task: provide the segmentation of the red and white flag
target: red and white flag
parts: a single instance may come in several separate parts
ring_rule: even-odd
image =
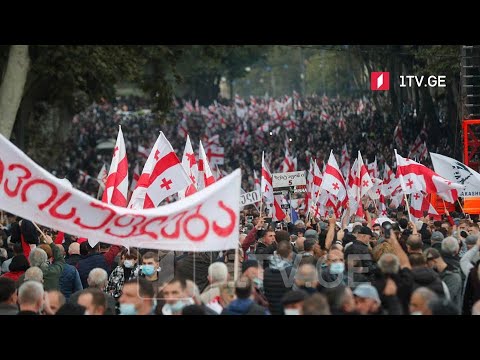
[[[367,169],[368,167],[368,172],[371,178],[377,178],[379,177],[379,173],[377,163],[377,161],[376,156],[374,162],[368,164]]]
[[[344,144],[342,149],[340,163],[340,169],[345,179],[346,177],[347,179],[350,169],[350,157],[349,157],[347,148],[346,144]]]
[[[219,146],[214,144],[213,144],[206,147],[206,155],[209,162],[212,166],[215,165],[223,165],[224,163],[224,155],[225,157],[224,151],[224,147]]]
[[[187,134],[187,138],[182,160],[182,166],[185,171],[189,177],[192,183],[186,189],[178,191],[179,198],[182,199],[196,192],[197,188],[198,168],[196,159],[195,154],[192,147],[189,136]]]
[[[134,209],[141,209],[154,208],[158,206],[160,202],[169,196],[174,194],[190,185],[191,181],[181,164],[172,147],[161,131],[159,136],[153,147],[144,167],[136,188],[133,193],[130,201],[128,207]]]
[[[254,172],[254,190],[259,192],[260,193],[261,193],[261,189],[260,180],[257,175],[255,169]]]
[[[265,202],[267,205],[272,204],[274,200],[273,193],[272,178],[270,170],[265,158],[264,152],[262,152],[262,163],[261,186],[261,195],[265,198]]]
[[[99,173],[98,174],[96,179],[102,189],[106,188],[105,187],[108,175],[108,174],[105,163],[104,163]]]
[[[425,143],[423,139],[425,139],[429,136],[427,132],[424,124],[414,143],[410,149],[410,151],[408,155],[409,158],[416,158],[414,157],[420,158],[420,156],[425,150],[426,152],[426,147]],[[424,150],[424,146],[425,144],[425,148]]]
[[[401,122],[399,121],[394,131],[394,133],[393,138],[394,136],[394,141],[399,148],[402,149],[403,147],[403,135],[401,126]]]
[[[444,200],[452,203],[456,201],[458,197],[458,190],[462,190],[465,186],[446,179],[440,176],[432,170],[410,159],[401,156],[395,151],[397,166],[397,176],[399,177],[401,186],[404,193],[410,194],[422,191],[425,193],[436,193]]]
[[[343,202],[346,198],[347,193],[345,181],[341,173],[336,160],[333,154],[332,149],[324,172],[322,182],[320,188],[327,191],[338,198],[339,202]]]
[[[282,164],[282,172],[291,172],[296,171],[296,165],[294,160],[290,155],[287,147],[285,153],[285,158]]]
[[[215,177],[214,177],[211,169],[201,141],[200,140],[199,148],[199,152],[198,173],[198,184],[197,189],[199,190],[203,189],[207,187],[215,182]]]
[[[144,158],[145,160],[148,159],[149,153],[149,149],[146,148],[141,145],[138,145],[138,147],[137,154]]]
[[[119,131],[108,176],[106,183],[106,188],[103,194],[102,199],[103,202],[123,207],[126,207],[127,203],[128,183],[128,165],[124,140],[121,126],[119,126]]]
[[[432,215],[435,218],[439,220],[440,216],[428,199],[428,197],[423,195],[421,192],[416,193],[412,193],[410,200],[410,213],[415,222],[424,216],[424,211],[427,211],[428,215]]]
[[[139,165],[137,162],[133,171],[133,175],[132,180],[130,187],[130,191],[133,192],[135,189],[137,185],[138,181],[140,177],[140,174]]]
[[[364,164],[360,151],[358,151],[358,175],[359,179],[358,183],[359,191],[359,198],[357,199],[361,199],[373,186],[373,183],[369,174],[367,168]]]

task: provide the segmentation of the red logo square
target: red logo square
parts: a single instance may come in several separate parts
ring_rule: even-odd
[[[378,91],[389,90],[390,86],[390,79],[389,72],[372,72],[371,75],[371,90],[376,91]]]

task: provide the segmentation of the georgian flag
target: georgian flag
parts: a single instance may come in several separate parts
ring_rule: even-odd
[[[288,149],[289,148],[286,148],[285,153],[285,158],[282,164],[282,172],[291,172],[296,171],[296,165],[294,160],[290,155]]]
[[[364,164],[360,151],[358,151],[358,174],[359,178],[358,185],[360,192],[359,190],[359,195],[358,199],[360,200],[372,187],[373,183],[366,167]]]
[[[428,211],[428,215],[432,215],[438,219],[440,217],[438,213],[432,205],[428,200],[427,196],[425,196],[420,192],[411,194],[410,203],[410,213],[413,219],[417,221],[424,216],[424,211]]]
[[[399,178],[402,189],[406,194],[410,194],[422,191],[425,193],[436,193],[444,200],[452,203],[458,199],[458,190],[462,190],[465,186],[446,179],[440,176],[432,170],[410,159],[402,157],[395,151],[397,166],[397,175]]]
[[[179,198],[182,199],[190,195],[191,195],[197,191],[198,168],[196,159],[195,154],[193,150],[189,136],[187,134],[187,138],[182,160],[182,166],[185,171],[189,177],[192,183],[186,189],[178,191]]]
[[[376,155],[375,158],[374,162],[368,164],[367,169],[368,167],[368,172],[371,178],[377,178],[379,177],[379,173],[378,169]]]
[[[273,195],[272,176],[266,161],[265,160],[264,152],[262,152],[262,163],[261,186],[261,195],[266,198],[265,199],[265,203],[268,205],[273,203],[274,199]]]
[[[128,165],[125,144],[121,127],[119,125],[119,130],[108,177],[106,183],[106,188],[103,194],[102,199],[103,202],[123,207],[126,207],[127,203],[128,183]]]
[[[144,209],[157,207],[162,201],[169,196],[174,194],[190,185],[191,181],[181,164],[172,147],[161,131],[160,134],[146,162],[136,188],[133,193],[128,207],[135,209]]]
[[[345,181],[341,173],[336,160],[333,154],[333,149],[331,151],[328,162],[325,170],[323,174],[323,179],[321,184],[320,189],[328,191],[332,195],[336,196],[340,203],[345,200],[347,194]]]
[[[203,146],[200,140],[199,148],[199,152],[198,173],[198,184],[197,189],[199,190],[203,189],[207,187],[215,182],[215,178],[211,169]]]

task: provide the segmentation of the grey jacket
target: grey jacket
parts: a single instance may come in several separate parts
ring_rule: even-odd
[[[463,302],[463,286],[461,276],[459,271],[444,270],[443,272],[439,273],[441,280],[447,285],[450,295],[450,299],[455,305],[459,309],[461,309]]]
[[[475,263],[480,259],[479,253],[479,249],[477,245],[475,245],[463,255],[460,261],[460,266],[462,271],[465,275],[467,278],[469,274],[471,269],[473,268]]]

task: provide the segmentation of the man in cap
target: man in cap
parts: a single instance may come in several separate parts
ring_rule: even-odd
[[[375,287],[369,284],[361,284],[356,287],[353,293],[355,297],[356,309],[360,314],[365,315],[371,315],[379,312],[381,303],[378,292]]]
[[[439,231],[434,231],[431,236],[431,247],[439,251],[441,251],[441,245],[444,238],[445,238],[443,234]]]
[[[282,297],[281,302],[283,309],[284,315],[303,315],[303,305],[305,298],[306,300],[307,295],[304,291],[300,290],[292,290],[287,293]]]
[[[345,248],[344,256],[346,260],[347,269],[355,267],[356,268],[360,267],[363,269],[361,271],[357,271],[357,276],[359,272],[363,273],[367,278],[371,276],[374,269],[374,263],[372,259],[371,252],[369,245],[370,240],[373,234],[369,227],[363,226],[358,232],[356,240],[353,241],[350,246]],[[358,281],[357,277],[353,278]]]

